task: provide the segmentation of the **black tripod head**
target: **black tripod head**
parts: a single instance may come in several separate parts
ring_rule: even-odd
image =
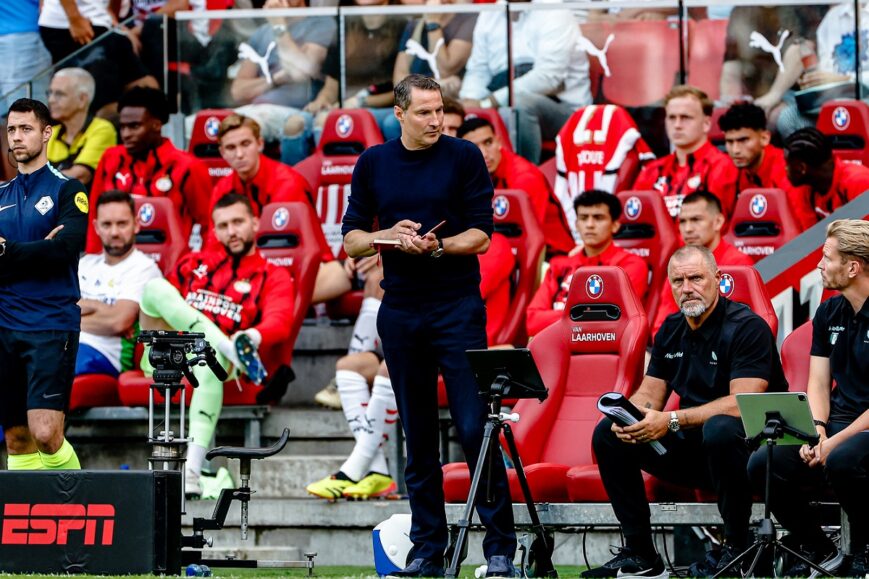
[[[176,389],[181,387],[180,383],[183,376],[195,388],[200,384],[191,370],[195,365],[207,365],[219,380],[224,381],[229,377],[218,361],[214,350],[205,339],[205,334],[175,331],[151,330],[140,332],[137,341],[151,346],[148,360],[154,368],[153,379],[160,388]]]

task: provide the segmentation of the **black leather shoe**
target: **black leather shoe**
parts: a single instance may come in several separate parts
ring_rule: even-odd
[[[388,575],[387,578],[393,577],[396,578],[424,578],[439,578],[444,577],[445,572],[443,564],[430,561],[419,558],[414,560],[402,570],[395,571]]]

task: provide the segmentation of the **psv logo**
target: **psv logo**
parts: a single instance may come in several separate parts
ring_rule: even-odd
[[[115,510],[112,504],[19,504],[9,503],[4,507],[0,545],[66,545],[70,543],[89,545],[113,545]]]

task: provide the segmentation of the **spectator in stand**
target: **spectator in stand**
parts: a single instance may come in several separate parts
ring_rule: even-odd
[[[260,383],[267,375],[259,351],[268,363],[270,354],[279,352],[288,336],[293,317],[294,285],[286,268],[270,265],[257,250],[255,240],[258,223],[249,200],[241,195],[230,193],[219,199],[212,212],[215,233],[222,247],[185,255],[168,278],[151,280],[145,287],[140,307],[142,329],[164,329],[204,332],[208,342],[216,350],[219,363],[228,370],[231,365],[242,371],[255,383]],[[202,464],[215,432],[223,401],[223,385],[207,367],[197,366],[192,370],[200,383],[191,400],[189,438],[185,469],[185,494],[193,499],[202,495],[200,481]],[[143,357],[143,370],[152,370]]]
[[[869,190],[869,169],[861,165],[842,162],[834,157],[830,143],[826,136],[814,127],[807,127],[793,132],[785,141],[785,154],[788,178],[794,187],[789,191],[789,204],[802,228],[807,229],[828,216],[835,210]]]
[[[580,31],[572,13],[566,9],[562,11],[545,10],[520,12],[512,27],[513,71],[516,77],[512,84],[513,94],[513,107],[518,111],[517,152],[536,165],[540,163],[542,142],[555,138],[561,128],[577,108],[591,103],[588,58],[579,45]],[[466,107],[498,108],[509,106],[509,75],[507,54],[506,15],[504,11],[481,13],[474,29],[472,50],[459,94]],[[541,3],[549,0],[532,0]]]
[[[345,56],[345,96],[340,106],[347,109],[366,108],[375,116],[386,139],[398,138],[400,130],[387,120],[393,116],[392,71],[399,52],[400,40],[407,23],[406,19],[395,15],[375,14],[347,17],[344,39],[341,45]],[[324,79],[323,87],[314,99],[304,109],[315,116],[315,133],[321,128],[329,110],[339,105],[339,85],[337,79],[341,77],[341,53],[338,43],[333,43],[329,49],[322,68]],[[341,6],[386,6],[390,0],[341,0]]]
[[[323,87],[321,68],[336,32],[336,20],[331,17],[314,17],[298,18],[268,17],[268,23],[260,26],[252,36],[239,47],[240,68],[232,82],[231,91],[233,99],[238,105],[246,105],[237,110],[259,120],[266,141],[281,141],[281,160],[288,165],[293,165],[306,157],[311,145],[313,116],[309,113],[301,114],[305,127],[300,135],[296,118]],[[306,4],[305,0],[266,0],[263,9],[303,8]]]
[[[250,201],[256,217],[260,216],[263,207],[273,202],[302,202],[314,205],[307,181],[292,168],[269,158],[262,153],[264,144],[259,125],[254,119],[233,113],[223,120],[218,131],[219,152],[233,171],[215,184],[211,197],[210,208],[214,207],[218,200],[230,192],[244,196]],[[318,226],[319,242],[322,248],[321,264],[313,297],[314,304],[336,297],[348,289],[342,279],[345,275],[343,266],[336,260]],[[216,237],[210,235],[211,244],[217,243]]]
[[[97,88],[93,106],[98,115],[108,118],[114,117],[116,104],[123,91],[136,86],[159,87],[157,80],[149,74],[136,54],[129,38],[122,34],[111,34],[78,55],[66,65],[84,68],[93,75]],[[39,20],[39,28],[42,39],[52,58],[52,62],[56,63],[91,43],[111,29],[117,21],[117,14],[110,8],[111,0],[43,0]]]
[[[196,240],[210,221],[208,210],[212,184],[207,168],[193,156],[176,148],[170,141],[161,135],[162,126],[169,120],[168,102],[160,89],[136,87],[124,94],[119,103],[121,144],[106,150],[97,168],[91,190],[91,200],[93,204],[103,191],[115,189],[129,193],[134,196],[170,198],[179,210],[185,233],[191,232],[194,226],[199,226],[191,240],[194,249],[199,249],[201,242]],[[88,235],[87,252],[94,253],[100,250],[99,240],[94,230]]]
[[[472,13],[427,13],[420,19],[408,22],[400,41],[400,50],[395,61],[393,72],[393,84],[398,83],[409,74],[420,74],[435,78],[440,84],[445,96],[458,97],[461,78],[472,49],[471,42],[477,15]],[[383,121],[385,134],[400,134],[400,127],[396,118],[392,115]],[[455,0],[424,0],[426,5],[455,4]]]
[[[385,456],[381,444],[388,436],[387,428],[395,424],[398,410],[375,326],[373,339],[365,345],[358,342],[356,327],[349,352],[336,363],[335,382],[339,399],[338,408],[343,409],[348,424],[357,442],[350,456],[335,473],[308,485],[306,491],[315,496],[331,500],[343,497],[368,499],[390,495],[397,491],[397,485],[389,475]],[[494,233],[488,251],[480,256],[481,285],[480,290],[486,305],[487,317],[486,329],[488,344],[493,345],[497,333],[506,318],[510,297],[510,278],[515,261],[509,242],[502,234]],[[359,269],[370,267],[377,256],[359,258]],[[374,316],[379,308],[383,292],[380,286]],[[370,347],[366,351],[358,347]]]
[[[619,218],[622,212],[622,207],[618,197],[604,191],[591,189],[582,193],[575,199],[574,206],[577,217],[576,228],[581,236],[583,245],[576,248],[570,255],[553,258],[542,282],[527,309],[526,326],[529,336],[533,336],[560,318],[565,306],[572,277],[577,268],[588,266],[619,266],[625,271],[638,298],[642,301],[648,288],[649,270],[645,262],[639,257],[626,251],[614,244],[613,237],[620,227]]]
[[[1,98],[28,81],[34,80],[37,74],[51,65],[51,56],[45,48],[39,34],[38,20],[39,16],[39,0],[19,0],[15,2],[0,2],[0,111],[5,112],[15,99],[26,96],[24,87],[19,93],[10,94],[7,101]],[[45,89],[45,79],[35,79],[31,94],[41,95]]]
[[[682,200],[695,191],[706,190],[718,197],[726,218],[731,217],[735,203],[734,182],[726,178],[733,165],[729,158],[715,147],[708,139],[713,109],[713,103],[702,90],[688,85],[681,85],[673,88],[665,98],[665,128],[674,153],[646,164],[632,187],[636,190],[655,190],[661,194],[674,221],[678,217]]]
[[[680,232],[684,245],[703,246],[711,251],[716,263],[721,266],[738,265],[754,266],[754,261],[723,239],[721,235],[726,223],[719,199],[710,193],[702,190],[691,194],[683,200],[678,221]],[[658,310],[653,318],[652,335],[656,334],[668,316],[679,311],[668,280],[662,288],[652,288],[652,290],[661,292]]]
[[[736,170],[735,181],[735,192],[737,197],[744,190],[754,188],[773,188],[789,191],[792,186],[788,179],[783,151],[770,143],[771,135],[766,124],[766,116],[763,109],[753,104],[742,103],[731,106],[719,119],[719,127],[724,132],[726,149]]]
[[[465,121],[458,130],[457,137],[470,141],[477,145],[483,155],[495,189],[518,189],[526,192],[534,209],[534,214],[543,230],[547,248],[547,254],[561,254],[569,252],[573,247],[572,238],[559,203],[555,198],[549,183],[541,171],[532,163],[503,147],[499,136],[495,134],[494,128],[488,120],[480,117],[474,117]]]
[[[452,137],[456,137],[459,128],[464,121],[465,115],[465,109],[458,100],[445,96],[443,100],[444,104],[444,120],[442,130],[443,134]]]
[[[95,117],[89,111],[95,92],[95,83],[92,75],[82,68],[67,68],[57,71],[51,81],[48,97],[48,104],[53,120],[59,123],[54,125],[52,135],[48,145],[48,158],[52,165],[68,176],[76,179],[88,186],[91,182],[103,153],[117,143],[117,136],[114,126],[107,120]]]
[[[102,254],[85,254],[79,261],[78,275],[81,292],[81,326],[80,343],[76,361],[75,374],[105,374],[118,377],[120,373],[133,368],[133,353],[139,315],[139,305],[146,282],[163,276],[154,261],[134,247],[135,236],[139,229],[133,199],[129,194],[118,191],[106,191],[97,199],[93,224],[103,248]]]

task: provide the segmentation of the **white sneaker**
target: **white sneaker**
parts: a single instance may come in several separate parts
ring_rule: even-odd
[[[335,410],[341,410],[342,406],[341,401],[334,378],[333,378],[327,386],[317,393],[314,397],[315,402],[327,408]]]

